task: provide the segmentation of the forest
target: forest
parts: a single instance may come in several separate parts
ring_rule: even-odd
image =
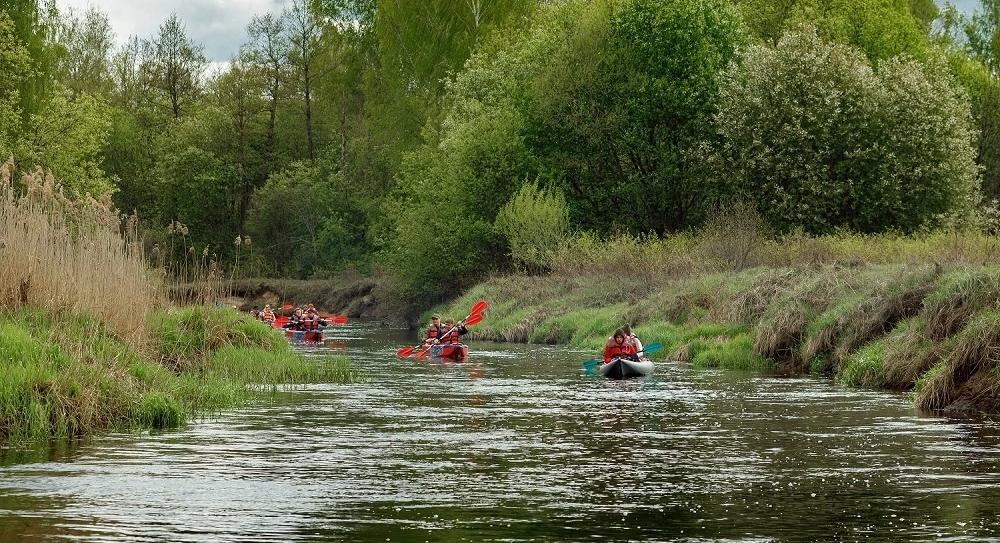
[[[11,157],[26,180],[49,173],[66,194],[109,204],[136,223],[149,261],[181,280],[209,261],[240,277],[326,278],[348,269],[384,277],[395,298],[415,307],[441,301],[497,271],[546,272],[556,256],[593,254],[592,246],[697,231],[719,213],[742,210],[774,235],[881,234],[912,236],[971,230],[993,234],[1000,225],[1000,81],[1000,1],[986,0],[973,14],[928,0],[434,0],[415,2],[360,0],[292,0],[282,13],[255,15],[247,28],[247,41],[223,68],[213,68],[178,16],[167,17],[154,35],[121,38],[98,7],[79,12],[32,0],[5,0],[0,15],[0,58],[7,74],[0,82],[0,157]]]

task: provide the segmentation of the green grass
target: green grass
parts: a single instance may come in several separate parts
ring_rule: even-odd
[[[176,427],[193,414],[239,405],[285,384],[312,382],[351,382],[357,377],[344,357],[305,359],[295,354],[278,333],[231,310],[204,308],[186,308],[155,314],[153,325],[154,335],[148,352],[138,352],[93,319],[69,313],[57,314],[28,308],[0,315],[0,440],[21,441],[73,436],[111,429]]]
[[[842,384],[854,387],[877,388],[883,385],[885,373],[886,347],[884,341],[876,341],[865,346],[855,353],[849,356],[844,367],[837,376],[837,381]]]
[[[754,353],[753,348],[753,337],[746,333],[742,333],[728,339],[706,343],[694,353],[691,359],[692,365],[697,368],[719,368],[728,370],[767,373],[776,370],[773,362]]]

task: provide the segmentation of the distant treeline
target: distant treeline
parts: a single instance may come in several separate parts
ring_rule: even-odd
[[[982,10],[970,16],[928,0],[534,0],[387,2],[368,0],[293,0],[282,14],[253,17],[247,40],[223,71],[210,72],[201,44],[192,41],[179,17],[170,16],[153,36],[132,36],[118,47],[107,14],[95,9],[63,13],[36,0],[11,0],[0,10],[0,156],[13,155],[21,171],[44,167],[71,193],[109,194],[122,212],[136,212],[153,262],[177,273],[195,260],[219,260],[243,276],[323,277],[347,268],[384,268],[398,298],[416,304],[444,297],[495,270],[547,271],[554,251],[621,234],[658,236],[698,228],[721,209],[749,207],[773,232],[919,232],[947,228],[994,229],[1000,185],[1000,35],[1000,1],[984,0]]]

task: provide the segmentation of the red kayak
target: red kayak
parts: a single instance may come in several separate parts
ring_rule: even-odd
[[[469,358],[469,347],[464,344],[447,344],[445,345],[439,344],[430,346],[429,356],[433,358],[448,359],[458,361],[463,361]]]

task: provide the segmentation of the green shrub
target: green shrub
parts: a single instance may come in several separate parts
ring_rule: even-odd
[[[506,238],[514,261],[529,271],[544,271],[550,269],[552,252],[566,239],[569,233],[569,209],[565,198],[560,192],[541,188],[535,183],[527,183],[501,208],[495,223],[497,228]]]

